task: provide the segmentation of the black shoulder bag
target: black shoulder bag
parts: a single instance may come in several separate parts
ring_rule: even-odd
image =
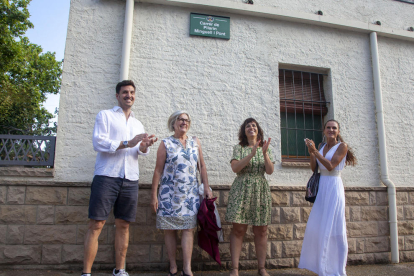
[[[306,189],[305,200],[310,202],[313,203],[314,203],[315,200],[318,192],[319,184],[320,174],[318,171],[319,168],[317,160],[316,161],[316,167],[314,171],[307,184]]]

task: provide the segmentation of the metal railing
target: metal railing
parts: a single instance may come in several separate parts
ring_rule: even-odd
[[[4,135],[0,134],[0,166],[8,165],[25,166],[53,166],[54,164],[56,136],[39,136],[17,135]]]

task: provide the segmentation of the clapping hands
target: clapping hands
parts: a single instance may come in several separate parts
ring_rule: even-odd
[[[158,139],[154,134],[143,138],[141,144],[142,145],[146,147],[152,146]]]
[[[141,141],[146,137],[148,137],[148,134],[147,133],[143,133],[141,134],[135,136],[135,137],[128,141],[128,147],[134,147]]]
[[[269,147],[271,140],[271,138],[268,138],[267,142],[266,140],[264,140],[262,149],[263,153],[264,157],[265,156]]]
[[[310,139],[306,138],[305,139],[305,143],[308,148],[308,150],[309,154],[313,154],[313,153],[318,150],[316,149],[314,141]]]
[[[146,152],[148,147],[152,146],[158,139],[159,138],[156,138],[154,134],[149,136],[148,135],[143,138],[141,142],[140,149],[140,151],[145,152]]]
[[[271,140],[271,138],[268,138],[268,141],[264,140],[262,148],[263,154],[264,155],[266,154],[270,144]],[[257,143],[253,146],[252,151],[252,155],[255,156],[258,146],[259,148],[260,142],[261,141],[257,141]]]
[[[251,152],[252,156],[255,156],[256,154],[257,148],[259,147],[260,141],[256,141],[258,142],[252,147],[252,151]]]

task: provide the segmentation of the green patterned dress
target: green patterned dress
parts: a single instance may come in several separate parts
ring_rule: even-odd
[[[233,223],[246,224],[258,226],[269,225],[271,218],[271,195],[269,185],[264,175],[265,173],[265,163],[263,153],[261,148],[258,148],[255,156],[251,159],[249,164],[238,173],[233,183],[229,194],[229,198],[225,220]],[[241,160],[252,152],[252,148],[236,145],[233,149],[233,155],[231,160]],[[272,163],[274,163],[273,157],[269,148],[267,152]]]

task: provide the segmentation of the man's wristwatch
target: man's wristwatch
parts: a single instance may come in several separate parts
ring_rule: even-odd
[[[125,148],[128,148],[128,141],[124,141],[122,142]]]

